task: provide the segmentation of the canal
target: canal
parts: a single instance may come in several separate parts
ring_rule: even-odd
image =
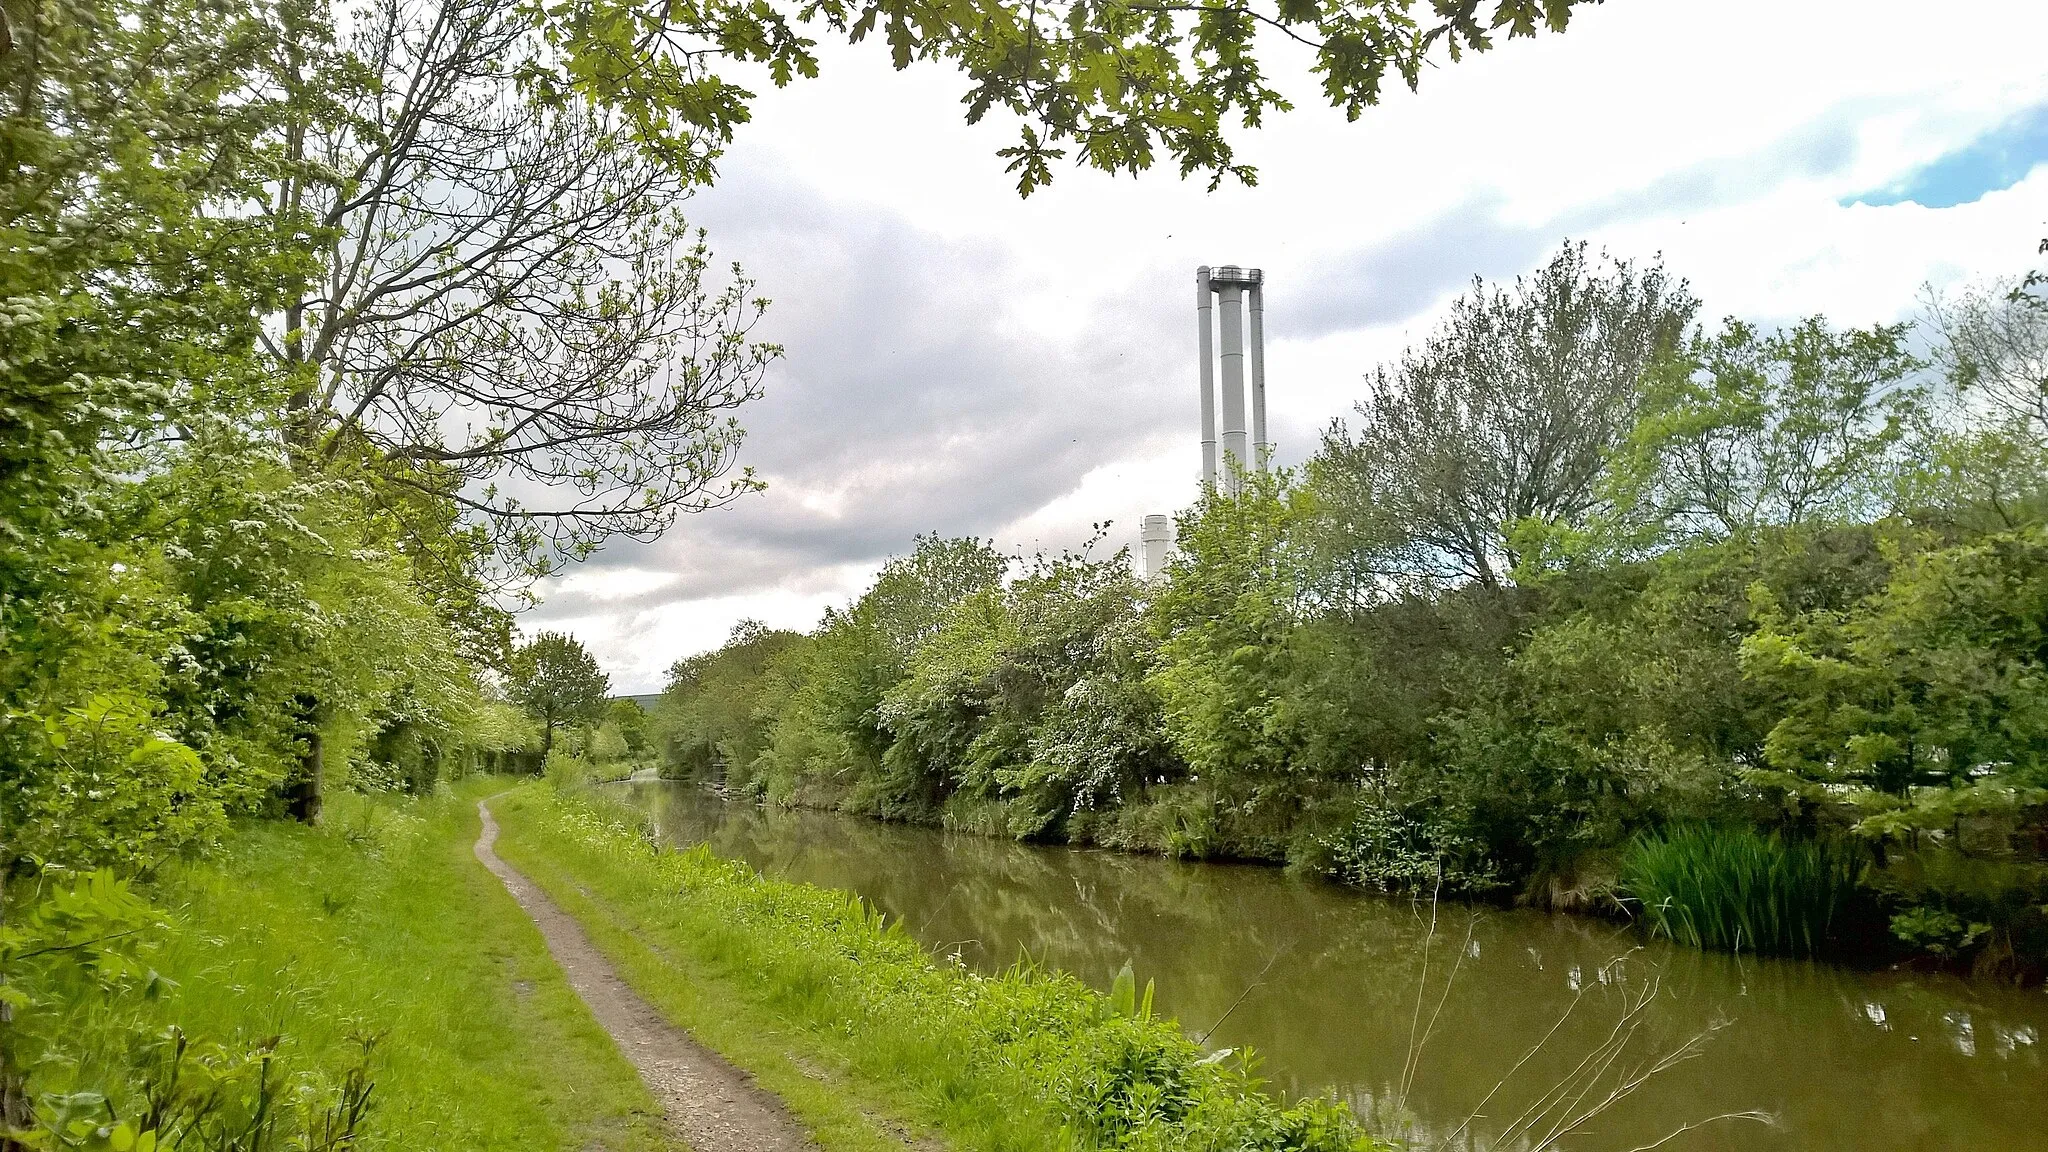
[[[1630,1152],[1670,1136],[1660,1149],[1900,1152],[1925,1149],[2048,1150],[2048,995],[1920,973],[1864,972],[1806,963],[1710,955],[1642,942],[1624,928],[1594,920],[1374,896],[1256,866],[1187,863],[1098,851],[1027,845],[807,811],[776,811],[726,802],[691,786],[647,781],[623,786],[675,844],[704,843],[769,875],[858,892],[933,950],[988,971],[1027,957],[1105,988],[1124,963],[1156,986],[1156,1005],[1209,1047],[1255,1051],[1262,1076],[1288,1094],[1338,1093],[1383,1127],[1405,1126],[1419,1147]],[[1769,1119],[1712,1119],[1743,1112]]]

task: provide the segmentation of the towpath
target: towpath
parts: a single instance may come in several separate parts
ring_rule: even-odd
[[[539,929],[552,956],[565,973],[567,980],[638,1072],[663,1109],[672,1130],[695,1152],[815,1152],[816,1147],[778,1099],[756,1086],[750,1076],[701,1045],[662,1016],[623,981],[574,920],[535,885],[493,852],[498,828],[486,800],[478,805],[483,830],[473,849],[479,861],[502,881]]]

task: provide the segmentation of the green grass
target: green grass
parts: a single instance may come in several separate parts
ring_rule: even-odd
[[[567,986],[529,919],[470,853],[477,828],[475,797],[506,787],[506,781],[466,780],[452,796],[413,801],[337,797],[319,830],[275,822],[242,827],[219,856],[169,869],[144,891],[170,914],[174,927],[142,955],[176,986],[152,1000],[133,994],[113,1003],[77,1003],[66,1012],[23,1022],[43,1030],[52,1053],[71,1053],[70,1060],[47,1060],[32,1074],[33,1089],[52,1093],[133,1081],[136,1041],[174,1022],[189,1036],[244,1051],[277,1035],[276,1063],[309,1083],[332,1078],[358,1059],[357,1036],[378,1035],[368,1068],[376,1083],[360,1149],[652,1152],[666,1147],[657,1107],[633,1071]]]
[[[1639,905],[1649,933],[1702,949],[1811,957],[1827,953],[1855,907],[1860,859],[1845,847],[1813,840],[1788,840],[1753,830],[1701,825],[1643,834],[1630,843],[1621,871],[1621,885]]]
[[[988,977],[936,959],[850,894],[763,878],[704,849],[659,851],[642,836],[637,813],[616,804],[536,786],[495,802],[503,832],[497,850],[578,918],[631,984],[661,1010],[783,1096],[832,1152],[874,1149],[892,1143],[890,1115],[940,1135],[956,1150],[1033,1150],[1066,1148],[1321,1150],[1376,1148],[1341,1107],[1320,1099],[1288,1106],[1264,1094],[1235,1060],[1207,1059],[1176,1027],[1138,1006],[1098,994],[1067,975],[1023,970]]]

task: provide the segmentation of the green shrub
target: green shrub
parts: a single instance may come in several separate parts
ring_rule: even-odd
[[[545,777],[558,789],[567,790],[583,786],[593,779],[592,769],[585,760],[557,747],[547,755],[543,770]]]
[[[1949,963],[1969,963],[1978,974],[2017,977],[2038,972],[2048,951],[2048,865],[2039,861],[1967,853],[1952,844],[1928,844],[1917,850],[1888,849],[1883,866],[1869,870],[1864,882],[1893,913],[1888,924],[1892,938],[1912,951]]]
[[[1969,951],[1990,931],[1990,925],[1980,922],[1966,923],[1952,912],[1939,908],[1917,905],[1895,913],[1888,922],[1893,936],[1907,946],[1917,951],[1944,958],[1959,956]]]
[[[1649,934],[1704,949],[1813,957],[1829,950],[1859,904],[1857,884],[1861,855],[1846,845],[1814,840],[1790,840],[1750,829],[1697,825],[1639,835],[1629,846],[1621,867],[1621,887],[1638,906]]]

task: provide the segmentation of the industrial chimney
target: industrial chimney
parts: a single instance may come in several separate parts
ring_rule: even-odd
[[[1204,264],[1196,271],[1202,472],[1204,490],[1218,488],[1233,494],[1240,490],[1243,477],[1252,470],[1266,468],[1271,446],[1268,438],[1263,337],[1263,270],[1229,265],[1213,268]],[[1155,582],[1163,575],[1172,540],[1171,522],[1165,514],[1148,514],[1141,521],[1142,556],[1145,580]],[[1220,359],[1222,432],[1219,439],[1217,382]],[[1250,385],[1249,412],[1246,400],[1247,359]],[[1220,325],[1220,358],[1215,342]]]
[[[1197,271],[1198,340],[1204,484],[1235,492],[1247,471],[1264,467],[1268,451],[1263,350],[1263,275],[1261,269],[1228,265],[1215,268],[1200,266]],[[1216,381],[1219,358],[1214,343],[1212,315],[1220,311],[1221,434],[1218,438]],[[1250,361],[1251,402],[1247,429],[1246,379],[1247,353]],[[1249,323],[1249,348],[1246,341],[1247,312]]]
[[[1156,582],[1163,576],[1172,540],[1172,531],[1169,516],[1162,514],[1148,514],[1143,517],[1141,523],[1142,556],[1144,577],[1147,582]]]

